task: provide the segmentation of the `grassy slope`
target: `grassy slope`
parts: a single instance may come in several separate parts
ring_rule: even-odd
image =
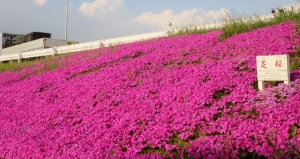
[[[299,37],[296,33],[297,21],[294,26],[287,23],[260,29],[226,38],[227,39],[219,43],[219,38],[226,35],[219,31],[209,32],[200,36],[192,35],[159,39],[151,41],[123,45],[80,53],[64,58],[57,58],[52,61],[37,63],[26,68],[20,67],[13,72],[8,71],[0,74],[1,120],[1,136],[0,157],[60,157],[77,156],[83,158],[95,155],[109,158],[113,157],[130,156],[149,158],[150,154],[163,157],[211,157],[232,155],[246,158],[262,156],[269,157],[279,155],[299,155],[298,133],[299,119],[297,107],[299,106],[299,78],[297,47],[299,43]],[[292,54],[293,86],[289,87],[282,85],[272,88],[260,95],[255,88],[256,79],[255,64],[255,55],[278,54],[283,53]],[[251,132],[257,132],[253,137]]]

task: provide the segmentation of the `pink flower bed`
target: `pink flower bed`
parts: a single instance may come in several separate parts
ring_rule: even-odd
[[[245,155],[255,155],[270,158],[275,158],[281,156],[296,157],[300,152],[300,108],[300,80],[300,69],[291,73],[292,82],[289,86],[282,84],[268,88],[263,92],[259,92],[255,89],[256,79],[256,66],[255,59],[256,55],[293,54],[295,49],[300,43],[300,37],[297,33],[293,22],[286,22],[279,25],[268,27],[237,35],[220,42],[219,37],[222,31],[214,31],[201,35],[188,35],[177,37],[170,37],[93,50],[82,53],[77,53],[63,60],[58,60],[53,63],[64,63],[54,70],[48,70],[38,74],[36,70],[45,68],[42,64],[20,70],[16,72],[9,71],[0,74],[0,158],[136,158],[160,158],[182,156],[187,156],[193,158],[239,158]]]

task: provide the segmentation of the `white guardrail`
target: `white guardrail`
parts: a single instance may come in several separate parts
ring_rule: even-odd
[[[166,31],[162,31],[164,32],[155,32],[130,36],[121,37],[108,39],[89,42],[88,42],[77,44],[63,46],[51,48],[36,50],[24,52],[11,54],[7,55],[1,55],[0,58],[0,62],[7,61],[18,60],[19,63],[23,58],[30,58],[35,57],[52,55],[53,56],[59,54],[69,53],[95,49],[104,46],[106,46],[118,44],[122,44],[129,43],[141,40],[145,40],[153,38],[162,37],[167,36]]]
[[[27,52],[16,53],[7,55],[1,55],[0,58],[0,62],[7,61],[18,60],[19,63],[23,58],[28,58],[44,56],[52,55],[53,56],[60,54],[90,50],[102,47],[103,46],[107,46],[117,44],[122,44],[134,42],[142,40],[147,40],[153,38],[163,37],[168,36],[168,31],[161,31],[157,32],[154,32],[150,33],[140,34],[128,36],[114,38],[89,42],[82,43],[57,47],[45,49],[29,51]],[[212,23],[214,24],[209,24],[198,26],[196,27],[199,28],[211,28],[222,27],[224,23]],[[259,18],[266,19],[270,18],[274,15],[270,14],[268,15],[262,16]],[[175,31],[179,29],[175,29],[171,31]]]

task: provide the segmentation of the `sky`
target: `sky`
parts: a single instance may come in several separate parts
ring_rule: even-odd
[[[211,23],[220,22],[227,14],[252,15],[263,15],[270,14],[273,9],[277,9],[284,6],[289,6],[294,3],[299,3],[299,0],[68,0],[68,20],[67,39],[82,42],[86,42],[139,34],[166,30],[189,26],[201,25]],[[51,33],[51,37],[57,39],[65,39],[66,5],[67,0],[0,0],[0,33],[26,34],[32,32],[42,32]]]

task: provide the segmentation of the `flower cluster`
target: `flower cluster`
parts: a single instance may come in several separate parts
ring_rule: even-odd
[[[297,33],[294,22],[286,22],[275,26],[267,27],[236,35],[221,42],[218,40],[223,31],[217,30],[201,35],[186,35],[178,37],[167,37],[127,44],[122,44],[78,53],[60,60],[57,59],[51,63],[42,63],[13,72],[9,71],[0,74],[0,158],[164,158],[168,157],[215,158],[221,157],[236,158],[254,155],[270,158],[300,155],[300,116],[299,69],[291,73],[292,83],[288,85],[281,84],[268,88],[263,92],[259,93],[255,87],[257,82],[255,56],[260,55],[293,54],[300,43],[300,37]]]

